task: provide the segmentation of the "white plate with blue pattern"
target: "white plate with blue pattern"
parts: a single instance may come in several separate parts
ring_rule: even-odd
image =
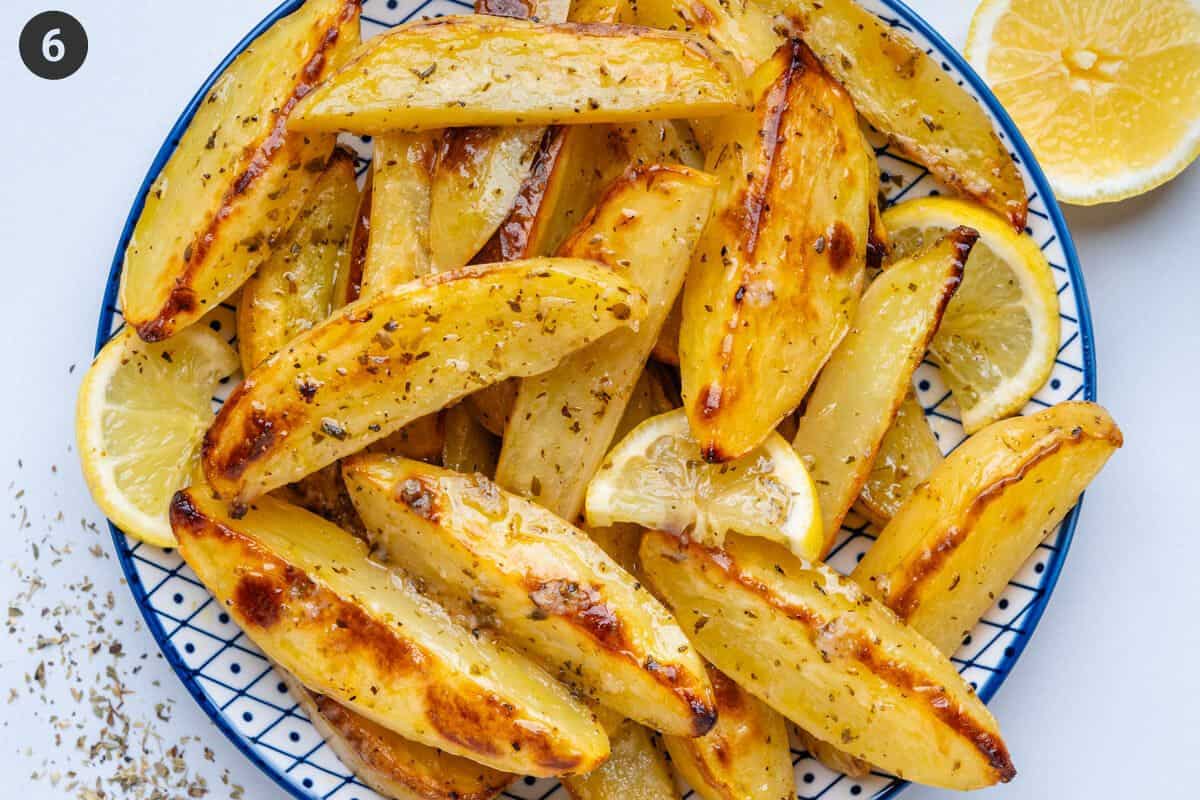
[[[301,800],[379,800],[379,796],[354,778],[320,737],[259,650],[242,633],[175,552],[137,543],[113,527],[114,544],[130,587],[159,646],[189,692],[240,750],[289,794]],[[1060,299],[1062,337],[1053,375],[1025,410],[1029,412],[1066,400],[1096,400],[1096,367],[1087,298],[1074,246],[1046,180],[1011,120],[968,65],[932,28],[898,0],[863,0],[865,6],[908,34],[983,104],[1024,174],[1029,198],[1028,232],[1043,249],[1053,269]],[[995,694],[1029,641],[1058,578],[1076,526],[1078,507],[1044,542],[965,641],[954,661],[985,701]],[[198,104],[220,72],[265,28],[300,5],[300,0],[288,0],[254,28],[217,67],[184,110],[149,169],[121,235],[101,308],[96,345],[97,350],[123,325],[116,302],[122,258],[148,188],[172,152]],[[883,773],[855,780],[830,771],[802,751],[794,751],[798,797],[846,800],[893,797],[907,784]],[[365,0],[362,21],[364,39],[410,19],[471,11],[471,5],[453,0]],[[955,406],[934,365],[925,363],[915,377],[918,396],[944,450],[951,450],[964,438]],[[934,194],[943,190],[926,170],[880,145],[877,151],[891,202]],[[846,529],[829,560],[838,570],[850,571],[872,540],[871,528]],[[515,800],[565,800],[567,794],[555,781],[526,778],[516,782],[504,795]],[[210,323],[233,336],[233,307],[223,305]],[[360,155],[359,173],[370,163],[370,139],[349,140]]]

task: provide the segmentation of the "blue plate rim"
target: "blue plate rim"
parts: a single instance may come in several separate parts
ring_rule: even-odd
[[[1046,207],[1050,221],[1060,238],[1073,291],[1077,299],[1078,322],[1083,353],[1083,393],[1086,400],[1095,402],[1098,395],[1097,369],[1090,304],[1076,248],[1064,216],[1045,175],[1016,124],[963,55],[934,28],[902,0],[879,0],[897,14],[900,21],[927,39],[963,77],[999,124]],[[111,337],[124,255],[150,187],[177,146],[201,101],[222,73],[244,49],[274,23],[303,5],[304,0],[285,0],[250,30],[211,72],[177,118],[146,173],[124,225],[109,269],[101,314],[97,323],[94,350],[97,354]],[[155,615],[121,530],[107,521],[117,558],[142,617],[158,648],[193,699],[230,742],[287,794],[299,800],[310,800],[310,796],[285,779],[282,773],[251,748],[222,712],[213,705],[169,641],[164,628]],[[1006,669],[993,673],[977,694],[987,703],[1011,673],[1035,633],[1059,580],[1074,537],[1083,502],[1082,497],[1064,520],[1037,599],[1030,608],[1022,628],[1026,634],[1015,642],[1012,655],[1006,658]],[[909,782],[898,782],[875,799],[893,798],[909,786]]]

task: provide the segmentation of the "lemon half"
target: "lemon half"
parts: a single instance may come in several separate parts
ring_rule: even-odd
[[[1200,8],[1191,0],[984,0],[973,16],[965,51],[968,59],[1004,105],[1031,146],[1060,200],[1082,206],[1114,201],[1147,192],[1176,176],[1200,154]]]
[[[619,523],[634,523],[644,528],[683,533],[700,542],[720,546],[728,532],[765,538],[781,543],[803,558],[816,559],[821,556],[824,540],[815,487],[798,453],[778,434],[773,432],[763,444],[744,457],[718,465],[703,461],[698,444],[691,434],[684,409],[677,409],[644,421],[615,446],[588,487],[585,513],[589,526],[608,526]]]
[[[960,409],[962,424],[967,433],[974,433],[994,421],[1017,413],[1050,377],[1059,346],[1060,330],[1058,297],[1050,266],[1039,248],[1029,236],[1015,233],[1006,223],[993,213],[965,201],[931,196],[896,205],[883,215],[897,258],[913,254],[960,224],[976,229],[981,234],[967,261],[962,283],[947,308],[929,349]]]
[[[127,328],[105,345],[86,374],[79,393],[76,416],[76,436],[85,479],[97,506],[124,532],[147,543],[169,548],[176,544],[168,519],[168,507],[173,493],[187,484],[197,459],[199,444],[213,416],[211,400],[221,380],[239,370],[238,353],[208,326],[192,325],[164,342],[147,344]]]

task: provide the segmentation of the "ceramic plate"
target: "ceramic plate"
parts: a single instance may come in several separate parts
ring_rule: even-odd
[[[114,543],[131,589],[158,644],[190,693],[244,754],[291,795],[302,800],[376,800],[379,796],[355,780],[321,739],[258,649],[246,638],[175,552],[142,545],[113,528]],[[1025,410],[1031,412],[1061,401],[1096,398],[1095,361],[1086,295],[1073,244],[1046,180],[1010,119],[962,58],[922,20],[897,0],[865,0],[865,5],[915,40],[990,111],[1002,139],[1008,144],[1024,174],[1029,195],[1029,232],[1044,251],[1054,271],[1061,303],[1062,339],[1054,374]],[[1078,517],[1078,509],[1043,543],[955,655],[956,664],[985,700],[995,694],[1031,637],[1060,572]],[[134,202],[115,254],[99,319],[96,350],[123,325],[116,302],[122,257],[148,188],[175,147],[200,99],[227,64],[266,27],[301,4],[293,0],[279,7],[243,39],[200,88],[161,147]],[[856,780],[831,772],[798,749],[794,754],[799,797],[837,800],[894,797],[906,784],[883,773]],[[363,35],[367,38],[412,18],[471,12],[471,5],[450,0],[366,0],[363,10]],[[923,364],[915,377],[918,395],[944,450],[951,450],[964,438],[953,401],[932,364]],[[939,193],[940,187],[926,170],[881,146],[877,148],[891,202]],[[871,529],[846,529],[829,563],[848,572],[873,540]],[[519,779],[504,796],[521,800],[564,800],[567,793],[553,780]],[[225,306],[210,318],[210,325],[234,336],[233,307]],[[359,173],[370,163],[369,138],[347,140],[360,155]]]

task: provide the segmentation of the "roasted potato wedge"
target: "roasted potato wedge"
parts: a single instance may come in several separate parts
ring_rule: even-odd
[[[537,259],[501,265],[471,267],[420,279],[373,298],[361,299],[301,336],[251,372],[227,400],[205,437],[202,455],[208,481],[225,498],[237,505],[299,478],[384,437],[421,416],[437,411],[476,389],[507,378],[540,373],[555,365],[563,356],[624,325],[636,324],[646,315],[646,296],[625,278],[594,262],[574,259]]]
[[[449,469],[468,474],[480,473],[490,478],[494,476],[500,445],[498,439],[482,426],[463,402],[444,411],[445,427],[442,458],[442,465]]]
[[[367,249],[361,280],[361,296],[370,296],[429,273],[433,269],[430,240],[431,178],[437,143],[432,133],[408,134],[400,133],[375,138],[372,165],[373,176]]]
[[[445,17],[403,24],[368,42],[350,64],[305,96],[289,119],[289,128],[312,133],[345,130],[367,133],[483,125],[520,126],[598,123],[717,116],[737,110],[745,100],[733,68],[715,48],[687,35],[630,26],[579,24],[540,25],[527,20],[478,15]],[[529,69],[530,58],[537,58],[539,69]]]
[[[311,204],[302,211],[263,264],[243,285],[237,312],[238,352],[245,369],[252,368],[280,349],[295,336],[329,317],[335,306],[335,288],[338,275],[349,268],[350,239],[359,198],[352,153],[338,148],[311,190]]]
[[[610,759],[594,771],[584,774],[565,777],[562,782],[572,800],[679,800],[679,793],[669,768],[662,754],[655,745],[648,730],[634,722],[626,720],[617,725],[615,730],[609,732],[611,751]]]
[[[850,580],[821,563],[804,563],[771,541],[731,535],[722,550],[683,541],[663,532],[648,532],[643,538],[640,553],[643,574],[676,615],[700,653],[751,693],[811,733],[905,779],[962,791],[1010,780],[1016,774],[993,717],[958,674],[948,658]]]
[[[479,423],[496,436],[503,437],[519,387],[519,378],[505,380],[487,387],[471,395],[464,401]]]
[[[1082,492],[1124,440],[1118,426],[1104,409],[1092,403],[1065,402],[1031,415],[1000,421],[975,434],[949,455],[907,499],[852,574],[861,585],[945,653],[952,653],[1040,542],[1066,516]]]
[[[592,212],[559,251],[560,255],[598,260],[635,281],[648,297],[648,313],[636,330],[617,331],[563,359],[553,370],[522,380],[506,431],[497,471],[498,484],[535,500],[569,521],[579,517],[588,483],[603,459],[662,324],[683,283],[693,249],[708,220],[716,181],[710,176],[685,167],[656,166],[635,168],[608,188]]]
[[[729,52],[748,76],[772,55],[784,40],[775,30],[771,16],[756,5],[742,0],[735,2],[722,2],[718,0],[637,0],[634,4],[634,21],[638,24],[660,29],[683,31],[704,38],[721,50]]]
[[[359,197],[350,244],[349,264],[347,269],[339,272],[334,291],[334,309],[340,308],[360,298],[362,283],[369,249],[371,217],[373,202],[374,169],[366,171],[364,184]]]
[[[446,430],[443,412],[437,412],[417,418],[393,433],[369,445],[366,449],[373,453],[398,456],[424,461],[428,463],[439,463],[444,449]]]
[[[437,590],[486,607],[497,623],[498,633],[571,686],[634,720],[680,736],[699,736],[715,721],[712,692],[700,660],[666,609],[583,533],[538,505],[506,492],[481,475],[468,476],[409,460],[357,455],[343,462],[348,489],[380,552]]]
[[[492,800],[517,777],[405,738],[326,696],[312,693],[286,671],[281,671],[281,678],[298,704],[335,754],[363,783],[382,795],[397,800]]]
[[[859,304],[851,330],[827,362],[809,397],[792,444],[801,455],[816,486],[826,538],[824,553],[832,549],[842,522],[869,477],[880,444],[911,385],[912,374],[921,361],[950,300],[961,281],[965,262],[978,236],[974,230],[960,227],[926,250],[891,267],[870,285]]]
[[[439,272],[468,264],[489,240],[512,210],[538,153],[546,129],[538,127],[503,128],[471,127],[447,130],[442,138],[433,179],[430,227],[433,264]]]
[[[792,26],[821,59],[832,75],[847,89],[861,115],[899,148],[951,188],[985,205],[1008,220],[1019,231],[1025,227],[1028,200],[1022,176],[981,105],[932,58],[915,45],[898,29],[890,26],[853,0],[755,0],[764,10]]]
[[[466,265],[489,240],[517,202],[519,194],[546,130],[539,127],[513,128],[462,128],[446,130],[442,135],[438,166],[434,174],[431,225],[433,232],[433,260],[439,271]],[[479,0],[476,4],[476,13],[521,18],[534,18],[543,23],[566,22],[570,0],[549,0],[533,3],[522,0]]]
[[[306,203],[335,141],[330,136],[294,134],[285,129],[290,115],[305,91],[341,66],[359,40],[357,0],[311,0],[272,26],[234,60],[210,90],[148,194],[124,257],[119,301],[126,320],[145,341],[161,341],[196,320],[236,291],[269,257],[274,245]]]
[[[886,525],[917,486],[926,480],[943,458],[938,442],[925,417],[924,410],[910,388],[898,410],[895,418],[881,442],[868,478],[862,489],[856,509],[880,528]]]
[[[792,762],[786,721],[781,715],[737,685],[734,681],[710,666],[708,672],[717,702],[718,722],[705,736],[696,738],[663,737],[673,766],[703,800],[793,800],[796,796],[795,777]]]
[[[272,494],[276,498],[314,513],[361,538],[365,537],[365,528],[360,520],[342,480],[339,463],[332,463],[296,482],[275,490]]]
[[[446,613],[390,571],[372,561],[365,544],[321,518],[270,497],[259,498],[239,520],[227,513],[227,504],[202,485],[176,494],[171,507],[171,522],[185,560],[256,645],[311,690],[330,697],[401,736],[505,771],[542,776],[591,770],[608,756],[606,735],[593,716],[565,688],[527,660],[454,624]]]
[[[749,80],[757,102],[754,113],[728,116],[716,124],[706,167],[722,178],[713,217],[695,254],[685,289],[679,347],[684,403],[692,430],[707,461],[727,461],[742,456],[761,443],[783,418],[799,405],[824,362],[849,328],[865,278],[865,253],[871,192],[871,164],[851,100],[801,42],[793,41],[780,48]]]

